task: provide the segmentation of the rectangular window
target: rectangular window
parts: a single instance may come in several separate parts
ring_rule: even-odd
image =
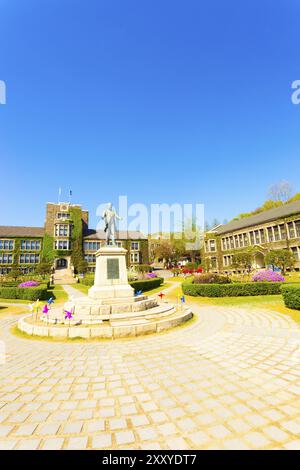
[[[70,219],[70,213],[58,212],[57,215],[57,219]]]
[[[280,224],[282,225],[279,225],[280,234],[280,238],[281,240],[285,240],[286,238],[286,231],[285,224]]]
[[[246,232],[244,235],[244,246],[248,246],[249,244],[248,234]]]
[[[210,259],[211,263],[211,267],[212,269],[216,269],[217,267],[217,258],[215,257],[211,257]]]
[[[269,242],[273,242],[274,240],[273,231],[272,227],[268,227],[267,229],[268,233],[268,240]]]
[[[85,241],[84,244],[84,251],[97,251],[99,250],[101,246],[101,242],[97,242]]]
[[[298,247],[292,247],[291,250],[293,253],[294,257],[296,261],[299,261],[300,257],[299,254],[300,256],[300,248]]]
[[[254,234],[255,240],[255,244],[260,244],[260,234],[259,230],[255,230]]]
[[[130,262],[133,263],[139,263],[139,253],[130,253]]]
[[[224,238],[222,240],[222,248],[225,252],[227,249],[227,240],[228,239]]]
[[[298,221],[295,221],[296,235],[296,237],[300,237],[300,220],[296,220]]]
[[[13,260],[13,255],[11,254],[4,253],[0,253],[0,264],[12,264]]]
[[[95,263],[96,261],[96,255],[94,254],[86,254],[84,255],[85,261],[87,261],[89,263]]]
[[[14,250],[14,240],[5,240],[1,239],[0,242],[0,250],[6,250],[10,251]]]
[[[288,226],[289,238],[294,238],[296,237],[295,230],[293,222],[289,222],[291,223],[288,223]]]
[[[27,253],[25,254],[21,254],[19,260],[20,264],[35,264],[39,263],[40,259],[40,255],[38,254],[31,254]]]
[[[252,230],[250,233],[250,241],[251,245],[254,245],[255,243],[254,237],[254,233]]]
[[[71,242],[68,240],[56,240],[55,243],[55,249],[58,250],[70,250],[71,248]]]
[[[139,242],[133,242],[132,240],[131,245],[131,250],[139,250]]]
[[[265,243],[266,242],[265,235],[265,231],[264,229],[260,229],[260,235],[261,243]]]
[[[41,241],[39,240],[21,240],[21,250],[40,251],[41,247]]]
[[[216,250],[216,241],[214,239],[210,239],[212,240],[209,240],[209,247],[211,252],[215,252]]]
[[[4,275],[8,274],[11,270],[13,268],[7,267],[0,267],[0,275]]]
[[[280,239],[279,227],[278,226],[274,226],[274,235],[275,241],[279,241]]]

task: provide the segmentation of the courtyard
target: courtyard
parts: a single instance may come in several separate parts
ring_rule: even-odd
[[[207,305],[188,298],[195,314],[194,319],[185,325],[162,334],[126,339],[94,341],[74,340],[62,341],[31,339],[15,333],[15,326],[21,315],[22,305],[10,305],[0,310],[1,340],[5,341],[7,355],[5,364],[0,366],[0,449],[286,449],[300,449],[300,330],[299,323],[289,315],[264,308],[257,303],[251,309],[238,305]],[[173,300],[180,283],[175,281],[165,290],[166,298]]]

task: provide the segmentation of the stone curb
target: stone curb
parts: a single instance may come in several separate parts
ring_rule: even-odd
[[[186,310],[175,315],[171,318],[167,318],[162,320],[150,322],[144,324],[134,325],[110,326],[104,326],[98,325],[94,327],[70,326],[72,327],[56,327],[52,325],[47,326],[30,324],[26,320],[27,316],[22,318],[18,322],[18,329],[27,334],[30,335],[46,337],[69,338],[83,338],[87,339],[92,338],[111,338],[134,337],[147,334],[156,333],[173,328],[187,321],[193,317],[193,312],[189,309]]]

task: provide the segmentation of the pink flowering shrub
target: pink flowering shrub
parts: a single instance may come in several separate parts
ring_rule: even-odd
[[[271,270],[263,270],[265,271],[260,271],[257,273],[252,277],[252,281],[257,282],[285,282],[285,279],[280,273],[274,272]]]
[[[149,273],[147,273],[147,278],[153,279],[151,278],[157,278],[157,274],[153,272]]]
[[[28,281],[24,282],[18,285],[18,287],[24,288],[29,287],[35,287],[39,286],[39,283],[35,281]]]

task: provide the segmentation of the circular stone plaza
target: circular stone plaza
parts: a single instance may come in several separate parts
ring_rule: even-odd
[[[188,301],[194,314],[193,320],[159,334],[108,340],[34,339],[23,334],[16,334],[16,325],[23,314],[1,314],[1,339],[5,345],[6,355],[4,363],[0,367],[0,449],[300,449],[300,443],[300,330],[298,324],[286,315],[257,308],[247,309],[236,307],[199,306],[196,301]],[[178,285],[175,281],[173,286],[164,291],[167,299]],[[73,294],[71,286],[65,286],[68,293]]]

